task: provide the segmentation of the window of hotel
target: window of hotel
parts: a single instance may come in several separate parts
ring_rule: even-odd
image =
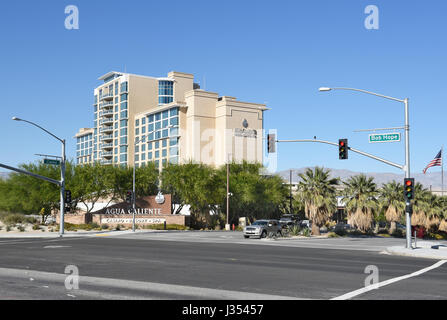
[[[118,95],[118,87],[119,83],[117,82],[115,82],[115,95]]]
[[[148,160],[151,160],[152,158],[152,152],[148,152]]]
[[[121,84],[121,93],[129,91],[128,90],[128,83],[127,81],[122,83]]]
[[[146,123],[146,118],[144,117],[140,120],[142,121],[142,125],[145,125]]]
[[[158,159],[159,157],[159,151],[155,151],[155,158]]]
[[[120,106],[120,109],[121,111],[126,110],[128,109],[128,105],[127,102],[122,102]]]
[[[127,118],[127,109],[126,111],[122,111],[120,114],[120,118],[123,119]]]
[[[139,161],[139,155],[135,155],[135,161]]]
[[[162,140],[162,146],[164,149],[167,145],[167,140]]]
[[[135,131],[135,135],[139,135],[139,128],[136,128]]]
[[[125,137],[121,137],[120,140],[120,145],[127,145],[127,136]]]
[[[169,81],[161,80],[163,81],[159,81],[159,105],[166,104],[173,102],[173,81]]]
[[[127,162],[127,154],[121,154],[120,157],[120,162]]]
[[[121,102],[129,100],[128,99],[128,94],[121,94]]]
[[[138,128],[139,124],[139,119],[136,119],[135,122],[135,126],[137,126]]]
[[[141,147],[141,151],[144,152],[146,151],[146,144],[143,143]]]
[[[135,153],[139,153],[139,146],[135,146]]]
[[[145,155],[146,157],[146,154],[144,153],[142,154],[141,155],[141,161],[145,161],[146,159]]]

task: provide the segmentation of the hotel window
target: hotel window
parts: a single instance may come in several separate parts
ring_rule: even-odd
[[[135,153],[139,153],[139,146],[135,146]]]
[[[121,93],[129,91],[128,90],[128,82],[125,82],[121,83]]]
[[[138,162],[139,160],[139,155],[135,155],[135,162]]]
[[[125,94],[121,94],[121,102],[129,100],[128,99],[128,94],[127,93]]]
[[[138,128],[139,124],[139,119],[136,119],[135,122],[135,126],[137,126]]]
[[[118,95],[118,87],[119,83],[117,82],[115,82],[115,95]]]
[[[146,144],[143,143],[141,147],[141,152],[145,152],[146,150]]]
[[[135,131],[135,135],[139,135],[139,128],[136,128]]]
[[[152,158],[152,152],[148,152],[148,160],[151,160]]]
[[[168,81],[162,80],[160,81],[159,82],[159,105],[166,104],[173,102],[173,81]]]
[[[141,161],[145,161],[146,160],[145,155],[145,153],[144,153],[142,154],[141,155]]]

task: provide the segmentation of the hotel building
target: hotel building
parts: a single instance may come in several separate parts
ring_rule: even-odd
[[[201,90],[194,80],[193,74],[171,72],[165,77],[159,78],[116,72],[110,72],[98,79],[104,82],[94,90],[94,101],[93,108],[94,116],[93,129],[83,128],[76,134],[77,144],[77,164],[97,162],[116,165],[141,166],[153,161],[159,169],[167,162],[173,163],[199,162],[218,167],[228,161],[238,161],[263,162],[263,114],[266,109],[266,105],[239,101],[235,98]]]

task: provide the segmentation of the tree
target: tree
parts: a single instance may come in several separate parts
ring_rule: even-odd
[[[364,174],[360,174],[352,177],[342,183],[346,186],[342,193],[343,199],[345,203],[348,217],[352,224],[364,232],[370,230],[376,212],[378,208],[378,194],[377,187],[372,177],[368,177]]]
[[[431,192],[424,188],[422,184],[416,182],[415,187],[415,198],[413,204],[413,213],[411,218],[411,222],[412,226],[426,226],[427,220],[427,215],[430,210],[429,198],[431,197]]]
[[[336,191],[335,186],[339,183],[338,179],[330,178],[330,170],[326,170],[323,168],[317,167],[313,170],[309,168],[303,173],[299,173],[299,177],[303,180],[299,182],[298,189],[299,199],[304,203],[306,216],[312,223],[312,235],[320,235],[320,229],[336,210]]]
[[[380,205],[381,209],[385,210],[385,217],[387,221],[391,223],[390,234],[394,233],[396,229],[396,223],[401,221],[405,211],[405,206],[406,206],[403,193],[403,184],[393,181],[383,185],[381,190],[379,192]]]

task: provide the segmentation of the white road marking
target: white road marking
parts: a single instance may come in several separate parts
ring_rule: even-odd
[[[138,296],[143,297],[147,294],[155,295],[159,294],[162,296],[169,294],[179,296],[193,297],[194,299],[241,300],[295,300],[300,299],[295,297],[237,291],[180,285],[159,283],[138,281],[117,279],[93,277],[87,276],[80,276],[80,294],[85,286],[93,286],[97,288],[107,288],[109,292],[111,288],[133,290],[142,292]],[[0,276],[5,276],[9,278],[29,278],[30,276],[39,281],[48,281],[63,284],[67,274],[62,274],[38,271],[18,269],[0,268]],[[98,292],[100,297],[105,293]]]
[[[374,285],[369,286],[350,292],[338,297],[333,298],[330,300],[347,300],[363,294],[370,291],[375,290],[388,285],[404,280],[414,277],[416,277],[420,275],[440,267],[447,262],[447,260],[442,260],[429,267],[420,270],[410,274],[399,277],[393,278],[379,283]]]
[[[57,248],[70,248],[71,246],[53,245],[49,245],[51,246],[44,246],[44,248],[52,249]]]

